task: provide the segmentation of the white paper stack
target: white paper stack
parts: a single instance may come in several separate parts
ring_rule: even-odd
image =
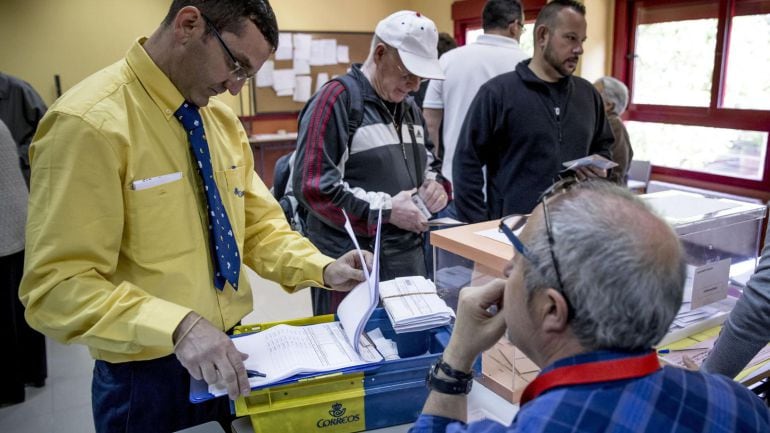
[[[396,333],[415,332],[449,324],[456,315],[437,294],[436,288],[433,282],[420,276],[403,277],[388,281],[380,282],[379,288],[381,300]]]

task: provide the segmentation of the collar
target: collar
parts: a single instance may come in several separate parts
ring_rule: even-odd
[[[541,394],[555,388],[573,385],[579,385],[600,383],[637,378],[649,375],[661,369],[656,351],[629,352],[607,351],[597,351],[577,355],[561,359],[546,367],[525,389],[522,395],[520,404],[523,405],[537,397]]]
[[[149,96],[165,115],[168,120],[185,100],[179,91],[164,72],[157,66],[147,53],[142,46],[148,38],[145,37],[137,39],[126,55],[126,61],[137,77],[139,81],[146,90]]]
[[[529,66],[532,59],[528,59],[519,63],[515,69],[525,83],[534,84],[546,87],[549,86],[555,86],[559,88],[566,88],[572,81],[573,76],[571,75],[564,77],[553,83],[545,81],[536,76]]]
[[[520,45],[518,41],[512,37],[508,37],[500,35],[490,34],[483,34],[479,35],[474,44],[488,45],[493,46],[514,47],[518,48]]]

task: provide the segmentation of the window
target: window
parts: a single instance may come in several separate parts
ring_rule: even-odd
[[[649,159],[653,164],[653,172],[765,191],[770,190],[770,168],[767,163],[768,136],[770,132],[770,46],[770,0],[616,0],[616,47],[613,74],[628,83],[631,94],[626,123],[636,159]]]
[[[534,47],[534,41],[533,37],[534,21],[524,25],[524,31],[520,39],[520,46],[523,52],[527,54],[529,57],[533,57]],[[468,27],[465,31],[465,44],[469,44],[475,42],[479,36],[484,33],[482,27]]]

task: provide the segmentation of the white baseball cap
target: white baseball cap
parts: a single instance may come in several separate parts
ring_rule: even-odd
[[[397,49],[404,66],[414,75],[423,78],[444,80],[445,77],[439,63],[437,50],[438,32],[433,21],[418,12],[403,10],[392,14],[379,22],[376,27],[375,34],[387,44]]]

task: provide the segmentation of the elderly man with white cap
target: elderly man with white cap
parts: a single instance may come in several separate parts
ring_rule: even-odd
[[[416,90],[423,79],[444,79],[436,51],[438,32],[430,19],[415,11],[399,11],[378,22],[368,57],[363,65],[354,65],[347,74],[329,82],[311,100],[300,115],[298,139],[292,178],[292,190],[307,211],[306,234],[321,251],[333,257],[339,257],[354,246],[343,228],[345,220],[341,210],[347,211],[361,248],[372,249],[378,213],[382,209],[383,224],[380,257],[380,279],[386,280],[401,276],[426,275],[421,233],[428,229],[428,213],[436,213],[446,206],[452,188],[441,176],[441,162],[432,155],[433,143],[428,139],[421,111],[408,94]],[[334,312],[343,295],[330,295],[321,290],[313,290],[313,307],[315,315]]]

